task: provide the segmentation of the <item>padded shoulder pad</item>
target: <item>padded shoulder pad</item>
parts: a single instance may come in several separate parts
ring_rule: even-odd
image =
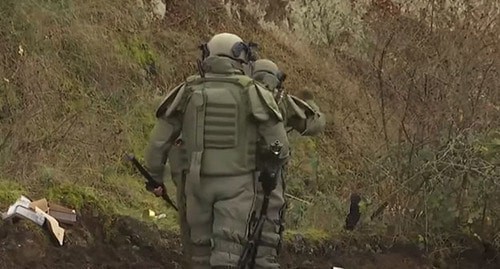
[[[191,75],[193,76],[188,76],[190,77],[186,78],[186,83],[192,83],[201,78],[201,76],[197,75]]]
[[[288,94],[287,96],[287,100],[289,104],[292,109],[293,113],[302,119],[306,119],[308,115],[313,115],[315,114],[315,110],[307,103],[303,100],[295,96]]]
[[[179,104],[182,98],[182,96],[184,92],[185,87],[185,83],[183,83],[173,88],[175,89],[171,90],[161,103],[156,112],[156,117],[159,118],[163,116],[167,116],[171,114]]]
[[[238,82],[244,87],[248,87],[250,84],[251,83],[255,81],[250,77],[245,75],[238,75],[237,78],[238,78]]]
[[[253,86],[249,88],[249,96],[253,115],[260,121],[265,121],[269,119],[269,112],[271,112],[276,116],[279,121],[283,121],[282,115],[280,111],[272,93],[258,84],[254,84]]]

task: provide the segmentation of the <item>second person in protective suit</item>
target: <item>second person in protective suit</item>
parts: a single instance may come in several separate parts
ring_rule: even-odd
[[[275,97],[283,117],[285,127],[296,131],[304,136],[317,136],[324,130],[326,123],[324,114],[320,112],[319,108],[313,99],[313,94],[303,90],[304,100],[292,95],[284,93],[283,84],[286,77],[285,73],[281,71],[275,63],[267,59],[259,59],[254,64],[252,77],[268,89]],[[271,193],[267,215],[267,220],[265,223],[257,256],[256,263],[257,268],[280,268],[278,261],[278,255],[282,240],[282,233],[284,229],[284,215],[286,210],[285,193],[285,174],[283,171],[276,187]],[[263,199],[262,189],[257,185],[256,216],[260,214],[259,210]]]

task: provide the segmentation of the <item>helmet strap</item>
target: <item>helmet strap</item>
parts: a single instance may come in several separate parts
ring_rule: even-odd
[[[249,62],[253,62],[257,60],[257,55],[256,51],[258,50],[258,44],[253,42],[249,42],[247,45],[247,59]]]
[[[210,55],[210,51],[209,51],[207,43],[204,43],[198,46],[198,47],[202,52],[202,60],[204,60]]]
[[[276,76],[279,81],[278,88],[282,88],[283,84],[282,86],[283,83],[286,79],[287,75],[283,71],[279,71]]]

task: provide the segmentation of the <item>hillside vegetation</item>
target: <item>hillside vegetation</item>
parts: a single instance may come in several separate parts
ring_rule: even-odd
[[[0,5],[0,207],[5,208],[22,194],[35,198],[45,197],[76,208],[81,212],[128,216],[139,220],[144,209],[167,213],[166,218],[155,221],[162,230],[177,232],[176,213],[145,190],[139,174],[123,160],[124,153],[133,152],[142,160],[143,150],[154,121],[154,111],[159,101],[171,88],[196,71],[195,61],[201,54],[196,46],[220,31],[233,32],[260,45],[259,55],[276,61],[288,76],[285,86],[292,94],[308,87],[327,116],[328,125],[323,135],[313,138],[293,136],[293,159],[290,165],[287,193],[307,202],[291,199],[287,217],[288,239],[301,232],[314,242],[334,238],[342,238],[367,248],[365,242],[386,247],[401,243],[413,244],[437,260],[478,246],[483,251],[500,247],[500,67],[498,7],[489,2],[466,5],[457,11],[433,1],[421,8],[404,8],[395,1],[312,1],[307,6],[300,1],[219,1],[213,0],[166,1],[166,17],[155,16],[150,0],[1,0]],[[353,191],[362,195],[362,221],[353,233],[342,229]],[[168,190],[174,196],[174,186]]]

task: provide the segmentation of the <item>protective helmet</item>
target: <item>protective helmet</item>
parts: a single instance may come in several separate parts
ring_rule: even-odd
[[[204,59],[210,56],[224,56],[245,63],[255,60],[255,54],[252,50],[257,47],[257,44],[251,42],[246,44],[239,36],[229,33],[221,33],[213,36],[208,43],[204,43],[199,47],[202,51],[202,58]]]
[[[263,72],[271,74],[275,76],[280,82],[280,84],[285,80],[286,76],[284,72],[280,70],[276,64],[270,60],[266,59],[259,59],[254,62],[253,71],[254,74],[261,72]]]

